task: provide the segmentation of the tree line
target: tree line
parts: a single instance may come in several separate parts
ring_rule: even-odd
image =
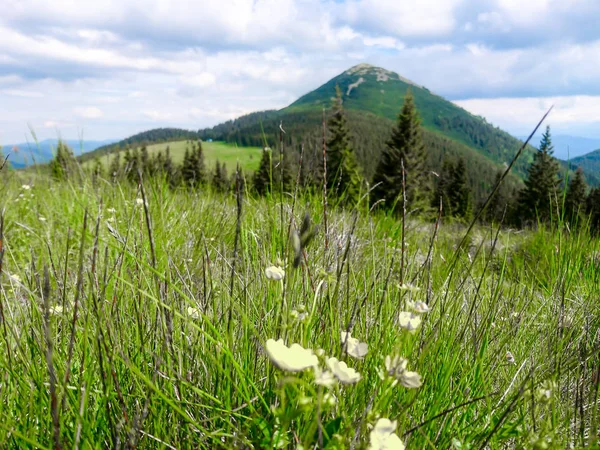
[[[497,170],[494,181],[487,180],[485,195],[473,195],[473,182],[469,183],[467,160],[460,154],[447,153],[442,157],[440,170],[432,170],[429,152],[431,143],[425,139],[418,112],[409,89],[401,110],[377,161],[372,161],[372,176],[358,160],[339,87],[334,103],[320,137],[312,132],[313,145],[303,145],[299,152],[281,128],[281,140],[276,151],[265,145],[258,170],[250,178],[250,187],[257,195],[266,195],[280,190],[291,191],[297,180],[303,189],[316,190],[325,186],[330,197],[343,207],[353,207],[360,202],[368,202],[371,208],[384,210],[396,215],[406,208],[408,212],[426,217],[436,216],[440,211],[444,217],[466,222],[471,220],[474,211],[482,206],[483,201],[501,178],[503,170]],[[492,197],[481,217],[485,222],[521,226],[564,220],[573,226],[589,221],[593,229],[600,230],[600,187],[590,190],[580,169],[569,179],[561,179],[559,162],[554,158],[550,128],[547,127],[527,172],[524,185],[509,182],[501,184]],[[181,164],[177,165],[172,160],[169,147],[150,156],[146,146],[114,153],[107,171],[97,158],[92,170],[94,176],[104,176],[115,182],[125,179],[137,183],[140,171],[145,177],[164,177],[172,187],[184,186],[198,188],[209,185],[222,192],[228,191],[232,184],[225,165],[218,162],[212,170],[206,169],[201,141],[191,141]],[[75,174],[77,165],[71,150],[61,142],[50,165],[53,176],[60,179]]]

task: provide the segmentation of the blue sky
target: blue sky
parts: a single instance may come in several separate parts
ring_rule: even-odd
[[[556,105],[550,121],[555,133],[600,137],[600,30],[596,25],[600,15],[600,0],[358,0],[334,1],[312,0],[96,0],[92,3],[74,0],[0,0],[0,145],[23,141],[30,125],[41,139],[55,137],[95,139],[120,138],[154,127],[173,126],[194,129],[211,125],[257,110],[283,107],[356,63],[365,62],[393,70],[517,135],[526,134],[550,104]]]

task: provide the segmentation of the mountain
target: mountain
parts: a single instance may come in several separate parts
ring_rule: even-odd
[[[38,142],[30,142],[6,145],[2,147],[4,155],[10,154],[9,161],[13,168],[20,168],[37,163],[44,163],[50,161],[58,144],[58,139],[48,139]],[[65,143],[71,147],[76,155],[83,153],[92,151],[98,148],[115,142],[115,140],[64,140]]]
[[[591,138],[578,136],[564,135],[552,135],[552,140],[554,147],[554,156],[559,159],[566,160],[572,159],[586,154],[600,148],[600,138]],[[536,149],[541,139],[541,135],[539,132],[532,140],[532,144]],[[519,139],[526,139],[526,136],[519,136]]]
[[[570,167],[574,169],[580,167],[583,171],[587,182],[594,187],[600,185],[600,149],[594,151],[578,157],[573,158],[569,161]]]
[[[313,91],[309,92],[287,107],[277,111],[266,111],[253,113],[198,132],[201,138],[235,142],[239,145],[278,145],[280,123],[286,132],[283,138],[285,143],[297,147],[305,143],[305,151],[314,152],[317,159],[322,139],[322,123],[324,111],[328,114],[337,86],[341,89],[356,152],[368,180],[372,178],[381,151],[400,112],[407,89],[411,90],[422,121],[424,138],[429,154],[429,164],[432,170],[440,170],[444,155],[463,157],[468,163],[470,184],[478,199],[486,194],[498,171],[511,161],[522,142],[479,117],[472,114],[426,88],[391,71],[365,64],[360,64],[347,70]],[[515,175],[508,180],[514,187],[519,186],[533,157],[534,147],[528,147],[514,168]]]
[[[80,160],[85,161],[99,157],[115,150],[120,150],[125,149],[130,146],[136,146],[154,144],[166,142],[186,140],[194,140],[198,139],[198,134],[194,131],[187,130],[176,128],[158,128],[139,133],[117,142],[113,141],[105,145],[99,147],[90,152],[81,155]]]

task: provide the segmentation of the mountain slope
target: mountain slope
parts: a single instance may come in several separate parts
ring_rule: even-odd
[[[411,89],[422,120],[423,134],[429,154],[430,169],[437,172],[440,168],[445,155],[460,156],[468,162],[470,184],[475,194],[476,199],[480,199],[488,192],[497,172],[509,163],[522,142],[478,117],[422,87],[392,72],[364,64],[360,64],[348,70],[279,111],[264,111],[250,114],[199,132],[200,137],[234,142],[240,145],[279,145],[280,123],[286,132],[283,137],[285,144],[298,149],[302,143],[305,147],[305,163],[316,165],[322,156],[322,123],[324,110],[327,117],[335,93],[336,85],[340,87],[358,160],[364,168],[364,175],[369,181],[372,177],[380,155],[403,103],[407,88]],[[515,167],[516,176],[509,177],[508,183],[515,187],[519,186],[533,157],[534,148],[529,147]]]
[[[189,140],[194,140],[198,138],[197,132],[176,128],[158,128],[139,133],[122,140],[105,145],[97,148],[93,151],[81,155],[80,160],[87,161],[110,153],[114,150],[123,150],[130,146],[154,144],[176,141]]]
[[[295,112],[326,108],[330,107],[330,99],[335,96],[336,84],[342,90],[345,109],[367,111],[379,116],[395,120],[403,103],[406,90],[410,88],[424,127],[462,143],[478,151],[495,162],[500,164],[510,162],[521,141],[487,122],[482,118],[474,115],[417,84],[393,72],[365,64],[359,64],[342,73],[315,90],[305,95],[281,112]],[[516,173],[524,176],[534,153],[531,147],[515,166]]]
[[[575,168],[580,167],[583,171],[586,177],[586,181],[591,185],[595,186],[600,185],[600,149],[572,159],[569,162],[571,168]]]

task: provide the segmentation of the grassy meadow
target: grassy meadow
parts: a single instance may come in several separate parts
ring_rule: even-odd
[[[262,153],[262,149],[258,147],[239,147],[236,145],[218,141],[210,142],[203,141],[202,146],[206,168],[213,171],[217,160],[225,164],[229,173],[235,172],[238,162],[243,170],[252,172],[258,169]],[[189,141],[175,141],[171,142],[156,144],[151,144],[147,146],[148,152],[151,157],[160,151],[164,154],[168,145],[173,162],[179,165],[183,160],[186,148],[191,148]],[[99,158],[107,169],[114,155],[108,154]],[[87,161],[84,165],[91,166],[94,161]]]
[[[265,198],[216,194],[209,189],[173,191],[157,180],[146,180],[143,190],[130,184],[112,185],[103,179],[59,183],[35,174],[8,171],[0,174],[3,217],[0,298],[0,448],[142,448],[146,449],[185,448],[395,448],[420,449],[503,449],[598,448],[600,361],[600,242],[559,224],[553,229],[518,231],[476,226],[465,240],[466,226],[450,223],[426,223],[408,217],[405,221],[368,211],[366,205],[349,212],[332,205],[325,212],[321,196],[276,194]],[[288,237],[300,226],[306,213],[318,229],[301,254],[299,267],[294,268],[294,246]],[[231,162],[222,143],[203,143],[206,159]],[[269,339],[298,344],[314,353],[286,349]],[[259,162],[258,148],[246,159],[247,167]],[[184,149],[170,145],[175,161]],[[389,430],[382,430],[383,418],[390,419]],[[341,338],[349,330],[353,339]]]

